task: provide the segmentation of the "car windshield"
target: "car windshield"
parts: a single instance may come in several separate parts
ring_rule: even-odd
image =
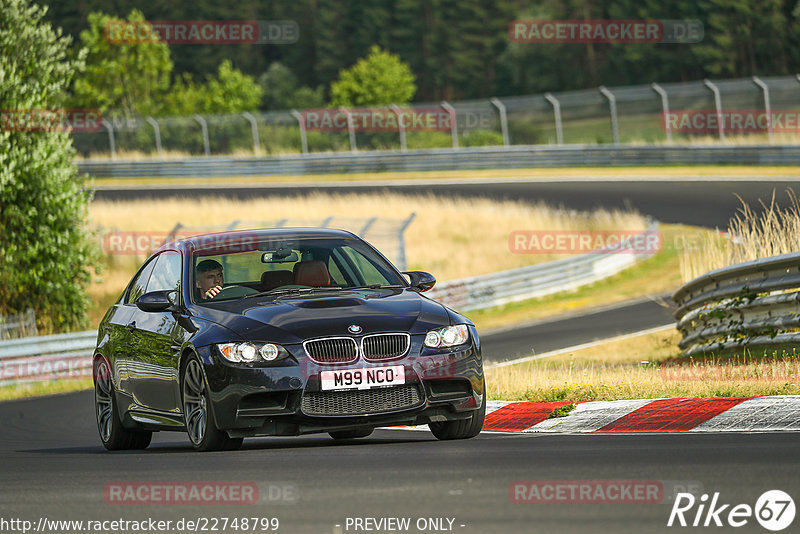
[[[274,238],[240,236],[234,239],[214,239],[200,244],[192,254],[193,280],[193,300],[201,304],[263,295],[279,297],[287,295],[360,288],[399,287],[406,285],[391,264],[366,243],[356,238],[326,238],[285,235]]]

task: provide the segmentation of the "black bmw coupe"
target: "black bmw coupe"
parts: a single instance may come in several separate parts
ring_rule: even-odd
[[[400,273],[381,253],[355,235],[341,230],[287,228],[213,234],[169,242],[154,253],[142,266],[101,322],[94,358],[95,409],[101,442],[109,450],[146,448],[156,430],[186,431],[196,450],[230,450],[240,447],[245,436],[288,436],[326,432],[336,440],[370,436],[375,427],[426,424],[439,440],[476,437],[483,425],[486,405],[485,386],[479,337],[472,321],[422,294],[436,283],[430,274],[418,271]]]

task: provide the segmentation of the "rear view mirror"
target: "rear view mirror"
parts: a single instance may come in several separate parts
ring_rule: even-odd
[[[293,251],[283,250],[277,250],[263,253],[261,259],[262,263],[290,263],[297,262],[299,258],[297,253]]]
[[[429,273],[421,271],[411,271],[407,272],[401,273],[409,277],[411,287],[421,292],[425,292],[434,287],[436,280],[434,276]]]

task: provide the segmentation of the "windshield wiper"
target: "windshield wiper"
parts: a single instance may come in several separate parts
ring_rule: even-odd
[[[386,288],[387,289],[401,288],[405,287],[401,285],[383,284],[373,284],[369,285],[352,287],[348,287],[344,289],[350,290],[367,289],[382,289]]]
[[[340,290],[343,288],[336,286],[328,286],[326,287],[291,288],[278,288],[248,295],[241,297],[247,299],[262,296],[279,296],[293,294],[304,294],[319,291],[325,291]]]

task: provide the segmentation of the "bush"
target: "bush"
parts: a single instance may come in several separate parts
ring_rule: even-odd
[[[73,162],[75,151],[68,133],[11,131],[0,131],[0,231],[0,314],[16,314],[32,306],[35,311],[38,325],[46,332],[86,327],[85,313],[89,304],[86,288],[91,278],[90,270],[100,256],[84,225],[91,194],[86,190]],[[15,30],[0,32],[0,109],[32,110],[37,109],[56,109],[63,105],[63,95],[75,69],[81,67],[82,53],[76,59],[68,59],[69,40],[43,20],[45,10],[24,0],[6,0],[0,10],[0,27]]]

